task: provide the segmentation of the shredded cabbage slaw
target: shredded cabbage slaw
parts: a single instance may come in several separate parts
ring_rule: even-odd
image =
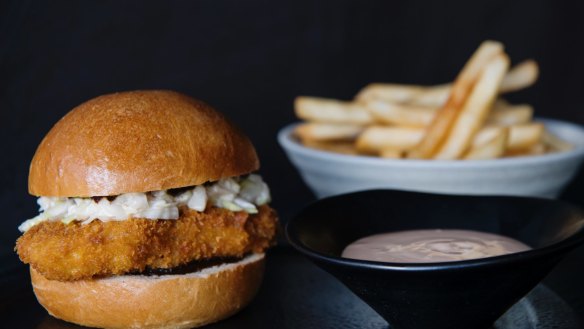
[[[22,223],[18,229],[23,232],[44,221],[60,221],[67,224],[73,221],[79,221],[86,224],[98,219],[105,222],[110,221],[116,221],[137,218],[173,220],[179,218],[179,206],[185,205],[191,209],[201,212],[205,210],[208,204],[233,211],[244,211],[251,214],[258,213],[257,207],[271,201],[269,188],[259,175],[251,174],[247,176],[223,179],[209,184],[195,186],[174,196],[165,191],[156,191],[148,193],[129,193],[118,195],[111,201],[104,197],[97,201],[91,198],[39,197],[37,201],[40,207],[39,215]]]

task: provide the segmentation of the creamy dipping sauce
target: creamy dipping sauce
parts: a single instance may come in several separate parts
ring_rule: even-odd
[[[347,246],[342,253],[342,257],[383,262],[410,263],[448,262],[490,257],[532,249],[518,240],[495,234],[468,230],[443,229],[430,229],[426,230],[415,230],[394,232],[369,236],[358,240]]]

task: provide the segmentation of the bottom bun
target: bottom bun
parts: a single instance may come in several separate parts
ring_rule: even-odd
[[[47,279],[31,267],[31,276],[33,288],[39,303],[54,317],[81,325],[102,328],[192,328],[221,320],[232,315],[248,304],[256,294],[262,279],[264,267],[264,254],[253,254],[237,262],[210,267],[197,272],[180,275],[147,276],[135,275],[116,276],[101,279],[64,282]]]

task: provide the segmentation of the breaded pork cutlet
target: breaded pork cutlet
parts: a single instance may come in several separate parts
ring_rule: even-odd
[[[172,268],[197,260],[203,260],[215,258],[239,258],[251,252],[260,253],[274,244],[276,229],[276,214],[268,205],[259,206],[257,214],[249,214],[243,211],[237,212],[208,206],[205,212],[198,212],[182,206],[178,220],[161,220],[137,219],[103,222],[96,220],[88,224],[74,223],[66,224],[57,221],[40,223],[29,230],[17,241],[17,251],[22,261],[28,263],[45,277],[52,280],[68,281],[93,278],[99,276],[117,275],[143,271],[147,268]]]

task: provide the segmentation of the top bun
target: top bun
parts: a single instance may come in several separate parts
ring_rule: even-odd
[[[182,94],[170,91],[131,91],[100,96],[81,104],[66,115],[51,129],[39,146],[32,160],[29,175],[29,193],[38,196],[80,197],[115,195],[132,192],[145,192],[190,186],[249,173],[259,168],[259,162],[254,148],[250,141],[222,115],[206,104]]]

